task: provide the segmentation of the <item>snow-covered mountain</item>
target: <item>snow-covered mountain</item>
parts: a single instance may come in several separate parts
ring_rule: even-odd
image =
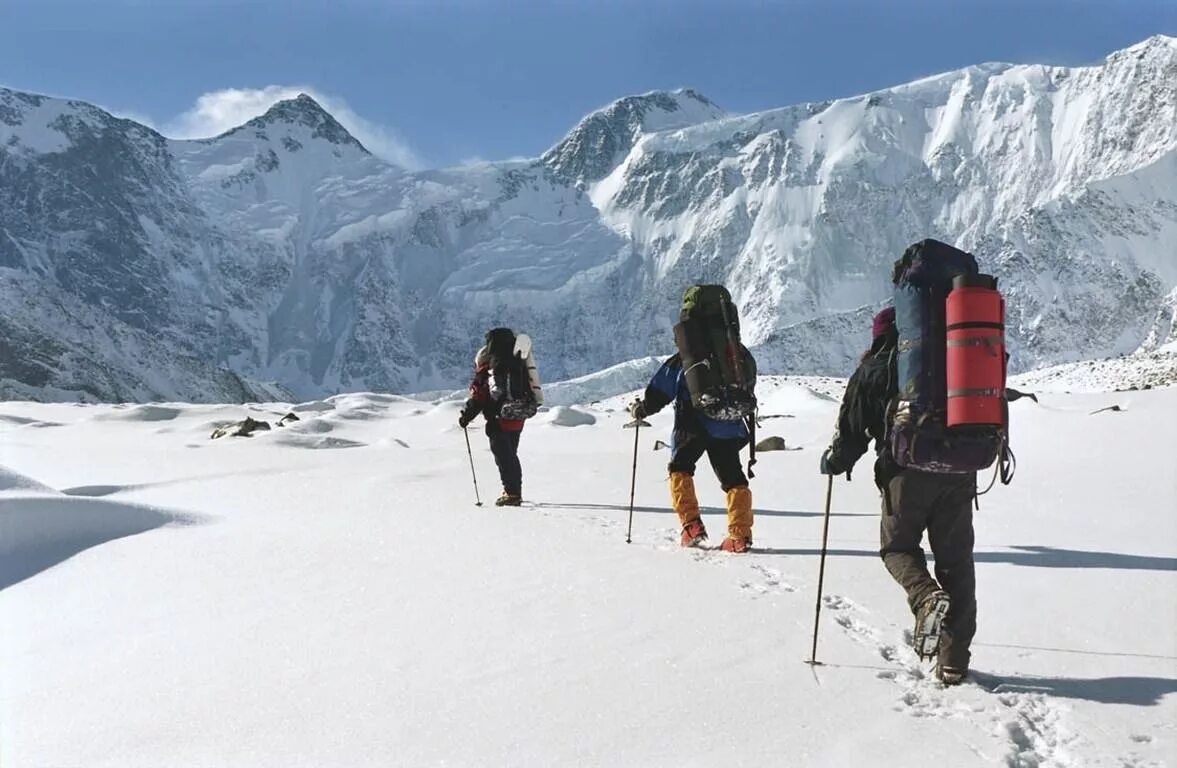
[[[545,379],[567,378],[667,350],[681,289],[692,282],[724,281],[742,306],[745,333],[765,372],[844,373],[866,342],[867,317],[889,294],[889,265],[909,242],[932,235],[971,249],[1003,280],[1016,368],[1167,348],[1177,336],[1177,38],[1154,37],[1087,68],[986,64],[847,99],[732,117],[695,91],[658,92],[623,99],[587,117],[540,159],[410,173],[375,158],[310,97],[281,102],[255,120],[212,140],[174,141],[92,106],[0,89],[0,395],[35,398],[235,400],[268,397],[284,389],[303,398],[359,389],[402,391],[460,386],[482,331],[497,323],[525,329],[535,337]]]

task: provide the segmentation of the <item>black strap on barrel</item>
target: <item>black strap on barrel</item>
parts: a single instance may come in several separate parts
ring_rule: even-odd
[[[1003,397],[1003,388],[966,388],[964,389],[953,389],[947,391],[947,398],[968,397]]]
[[[1004,345],[1004,340],[999,336],[987,336],[985,337],[977,337],[965,339],[951,339],[947,341],[947,346],[950,348],[958,347],[987,346],[995,347]]]
[[[975,329],[989,329],[1004,330],[1004,324],[999,322],[975,321],[967,321],[948,325],[946,329],[948,331]]]

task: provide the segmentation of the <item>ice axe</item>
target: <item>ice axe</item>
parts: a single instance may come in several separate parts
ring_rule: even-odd
[[[636,485],[636,472],[638,453],[638,445],[640,429],[642,426],[649,427],[652,425],[641,419],[635,419],[622,427],[634,429],[634,441],[633,460],[631,478],[631,488],[629,508],[629,514],[626,543],[631,543],[632,526],[634,506],[634,500]]]

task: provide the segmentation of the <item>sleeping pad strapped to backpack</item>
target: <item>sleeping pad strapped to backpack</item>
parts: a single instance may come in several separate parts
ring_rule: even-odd
[[[1005,399],[1006,356],[1004,344],[1004,305],[993,277],[980,274],[974,256],[930,238],[910,246],[895,265],[893,276],[898,349],[896,355],[898,389],[888,410],[889,448],[899,466],[939,473],[967,473],[987,468],[1001,456],[1003,483],[1012,478],[1012,469],[1006,474],[1008,409]]]

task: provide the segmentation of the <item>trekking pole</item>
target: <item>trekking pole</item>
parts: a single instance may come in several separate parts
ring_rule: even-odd
[[[476,506],[480,507],[482,506],[478,489],[476,476],[467,427],[463,427],[463,428],[471,469],[476,500]]]
[[[640,419],[635,420],[622,426],[625,428],[633,428],[635,433],[634,446],[633,461],[631,477],[631,490],[629,508],[629,518],[628,522],[626,544],[631,543],[632,524],[633,520],[635,490],[636,486],[636,471],[638,454],[639,438],[639,434],[641,426],[650,426],[650,424]]]
[[[827,495],[825,507],[823,531],[816,604],[815,611],[815,618],[811,658],[806,662],[812,666],[821,665],[816,659],[816,655],[824,576],[824,567],[826,558],[833,483],[834,477],[831,473],[828,477]]]

